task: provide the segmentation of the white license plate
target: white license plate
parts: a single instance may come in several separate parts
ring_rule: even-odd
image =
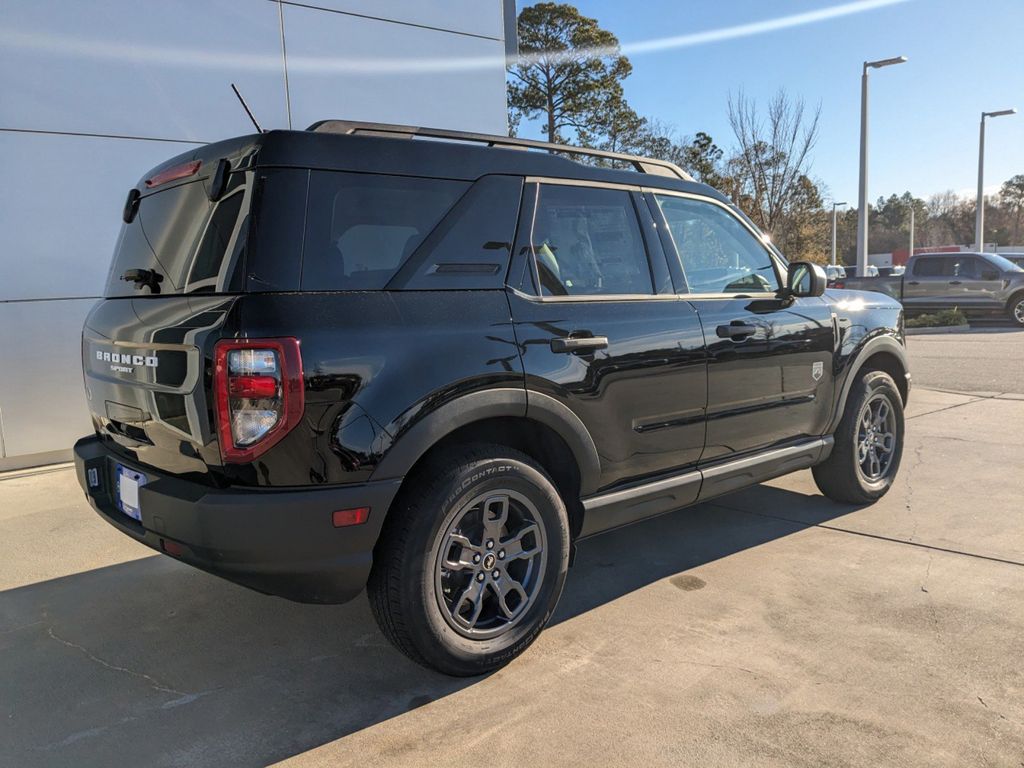
[[[121,512],[141,523],[141,510],[139,496],[139,489],[148,481],[145,475],[127,468],[121,465],[117,465],[116,480],[117,504]]]

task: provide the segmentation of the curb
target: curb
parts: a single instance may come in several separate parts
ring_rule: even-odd
[[[982,329],[977,329],[973,328],[969,325],[960,325],[956,326],[931,327],[909,328],[905,328],[906,335],[931,335],[961,333],[968,333],[974,331],[985,331]]]

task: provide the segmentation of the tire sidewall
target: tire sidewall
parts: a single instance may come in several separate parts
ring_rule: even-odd
[[[522,652],[545,626],[555,608],[567,574],[569,558],[569,530],[564,503],[549,479],[533,466],[515,459],[489,457],[450,470],[422,505],[412,523],[415,546],[407,563],[403,565],[410,585],[404,610],[416,617],[412,626],[426,635],[416,639],[418,648],[430,664],[466,674],[481,673],[504,663]],[[452,628],[440,612],[434,579],[435,555],[450,511],[461,507],[480,494],[500,490],[511,490],[526,495],[536,507],[547,542],[544,576],[533,604],[513,628],[494,638],[478,640],[465,637]]]
[[[851,442],[852,465],[851,469],[857,482],[865,494],[878,499],[887,492],[898,473],[903,451],[905,427],[902,398],[891,377],[887,373],[875,371],[864,377],[859,386],[858,395],[849,411],[847,429],[842,438]],[[887,473],[877,481],[870,481],[862,475],[858,460],[857,440],[859,428],[859,416],[866,402],[877,394],[884,394],[894,415],[896,443],[895,451]]]
[[[1011,298],[1008,307],[1008,316],[1011,322],[1012,322],[1019,327],[1024,327],[1024,320],[1017,319],[1016,310],[1018,306],[1024,305],[1024,294],[1019,294]]]

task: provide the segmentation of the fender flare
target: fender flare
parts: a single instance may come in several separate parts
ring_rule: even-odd
[[[851,388],[865,362],[872,356],[880,352],[893,355],[898,361],[904,373],[907,377],[907,385],[909,390],[909,368],[905,348],[893,335],[883,335],[872,338],[863,344],[856,353],[848,366],[846,375],[843,381],[836,407],[829,425],[828,434],[832,434],[836,430],[844,412]]]
[[[526,418],[547,426],[560,436],[574,456],[580,471],[581,496],[591,492],[598,486],[600,475],[600,462],[596,447],[584,424],[569,408],[550,396],[520,388],[498,388],[465,394],[442,405],[416,420],[411,426],[399,432],[371,476],[372,481],[404,477],[421,457],[436,443],[457,429],[475,422],[498,417]]]

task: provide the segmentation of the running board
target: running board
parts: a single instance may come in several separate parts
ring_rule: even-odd
[[[795,445],[774,449],[755,455],[729,461],[625,489],[606,493],[583,500],[584,519],[579,538],[596,534],[681,508],[700,501],[705,501],[791,472],[810,467],[826,459],[831,452],[834,441],[831,435]]]

